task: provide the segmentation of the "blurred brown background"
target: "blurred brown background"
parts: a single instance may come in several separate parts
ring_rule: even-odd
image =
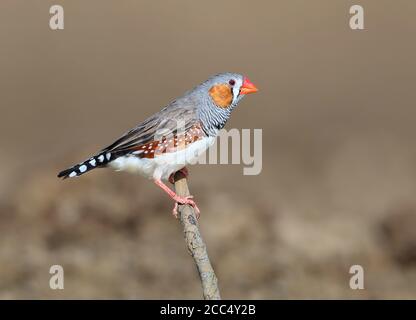
[[[260,88],[260,92],[245,99],[234,112],[227,128],[263,128],[263,172],[258,176],[242,176],[242,165],[197,166],[191,168],[190,186],[202,211],[201,228],[225,298],[416,298],[416,185],[415,108],[416,4],[413,0],[393,1],[320,1],[236,1],[114,1],[45,1],[2,0],[0,4],[0,153],[0,298],[201,298],[200,285],[193,263],[186,250],[180,225],[170,214],[172,203],[157,187],[142,178],[105,170],[97,170],[79,179],[60,181],[55,177],[57,172],[89,156],[184,92],[213,74],[228,71],[244,73]],[[360,3],[365,9],[365,31],[352,31],[349,27],[349,6]],[[60,3],[65,9],[65,31],[49,30],[49,6]],[[363,265],[365,272],[365,291],[349,289],[349,267],[355,264]],[[49,266],[61,264],[65,271],[65,289],[53,291],[49,287]]]

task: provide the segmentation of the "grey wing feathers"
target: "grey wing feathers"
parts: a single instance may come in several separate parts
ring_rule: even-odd
[[[184,101],[173,101],[172,103],[131,130],[123,135],[113,143],[101,151],[122,152],[128,150],[136,146],[142,145],[161,137],[170,135],[182,130],[187,130],[200,120],[197,118],[196,108],[190,103],[184,103]]]
[[[195,105],[190,97],[174,101],[159,112],[149,118],[122,136],[109,146],[101,150],[98,154],[83,162],[60,172],[57,176],[65,179],[81,175],[95,168],[104,167],[110,162],[120,156],[131,152],[131,150],[156,139],[161,139],[164,135],[167,139],[168,136],[182,130],[184,131],[190,128],[194,125],[200,123]]]

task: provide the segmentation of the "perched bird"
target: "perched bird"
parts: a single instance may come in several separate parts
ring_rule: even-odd
[[[192,196],[182,197],[178,195],[165,184],[162,180],[168,180],[173,183],[173,175],[180,170],[187,176],[186,164],[191,164],[210,146],[214,143],[219,130],[224,127],[233,110],[241,99],[247,94],[258,91],[255,85],[242,75],[234,73],[221,73],[210,78],[171,103],[161,110],[123,135],[109,146],[103,149],[94,156],[85,161],[59,173],[57,177],[68,178],[77,177],[93,169],[103,167],[111,167],[119,171],[128,171],[140,174],[151,179],[171,197],[176,202],[172,213],[177,217],[177,204],[186,204],[192,206],[199,217],[199,210]]]

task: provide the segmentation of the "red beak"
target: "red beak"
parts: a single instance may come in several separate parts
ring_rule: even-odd
[[[240,89],[240,93],[243,94],[245,94],[254,93],[258,91],[257,87],[246,77],[244,77],[243,83]]]

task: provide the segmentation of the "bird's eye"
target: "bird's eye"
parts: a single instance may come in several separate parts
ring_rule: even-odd
[[[235,80],[234,79],[230,79],[232,80],[229,80],[229,84],[232,86],[236,85],[235,84]]]

